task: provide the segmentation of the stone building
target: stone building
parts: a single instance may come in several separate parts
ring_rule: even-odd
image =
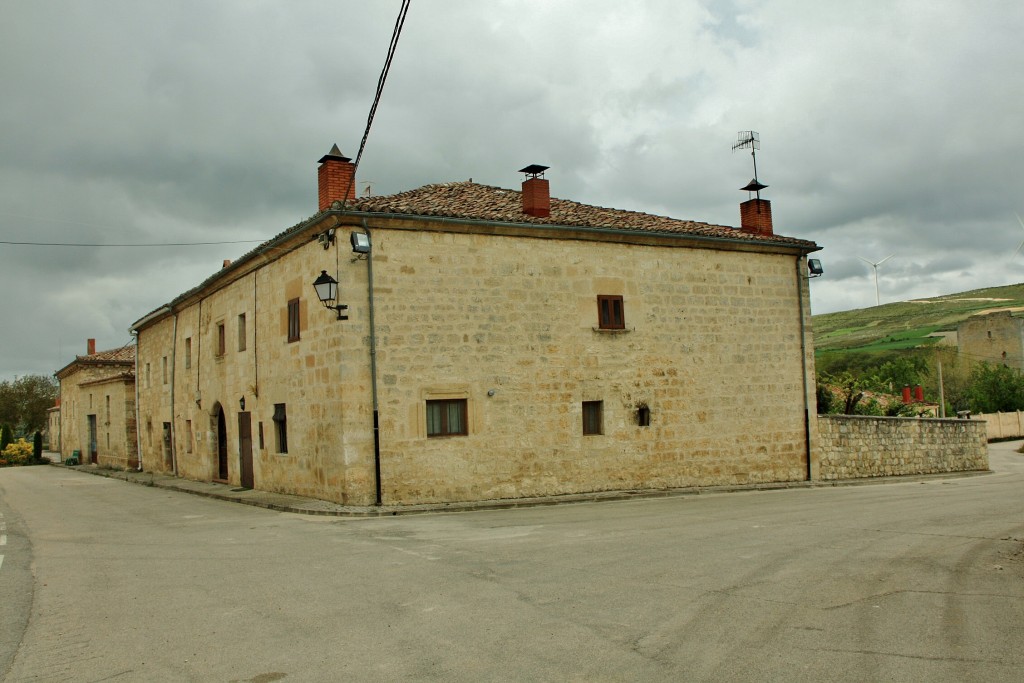
[[[815,476],[814,376],[806,256],[819,248],[812,242],[774,234],[767,200],[745,201],[741,229],[593,206],[551,197],[543,166],[527,167],[521,192],[469,182],[435,184],[389,196],[354,197],[354,165],[335,148],[319,162],[319,212],[245,255],[134,324],[138,347],[141,448],[143,468],[356,505],[442,502],[735,483],[803,480]],[[339,293],[326,309],[313,287],[314,281]]]
[[[961,357],[972,362],[984,362],[1003,365],[1020,370],[1024,370],[1024,318],[1018,309],[1004,309],[996,311],[976,314],[961,322],[957,329],[958,351]]]
[[[116,349],[96,352],[94,339],[88,339],[87,355],[80,355],[55,374],[60,383],[59,416],[57,422],[59,437],[55,440],[52,432],[54,421],[51,417],[51,449],[58,449],[63,459],[70,458],[77,450],[81,462],[119,468],[133,468],[138,466],[135,399],[135,345],[129,345]]]

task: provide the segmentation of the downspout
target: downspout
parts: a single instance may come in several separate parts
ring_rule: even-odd
[[[376,355],[375,312],[374,284],[372,263],[374,246],[370,230],[364,217],[362,224],[371,246],[371,252],[367,254],[368,274],[369,332],[373,420],[375,483],[376,505],[382,506],[381,464],[380,453],[379,413]]]
[[[804,263],[805,256],[798,256],[796,260],[796,279],[799,308],[800,332],[800,345],[804,410],[804,434],[805,438],[807,481],[812,481],[812,454],[810,436],[810,402],[808,396],[806,325],[803,290],[805,279],[804,272],[805,268]]]
[[[140,412],[139,375],[139,335],[137,329],[131,329],[131,334],[135,339],[136,343],[135,362],[135,400],[136,436],[137,458],[138,460],[137,471],[143,471],[142,448]]]
[[[176,477],[178,474],[176,458],[176,437],[175,392],[177,337],[178,313],[175,311],[173,320],[172,343],[171,369],[170,386],[170,415],[171,419],[170,424],[172,467],[172,471]]]

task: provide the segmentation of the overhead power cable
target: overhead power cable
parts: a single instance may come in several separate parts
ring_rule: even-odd
[[[89,243],[32,242],[22,241],[8,241],[0,240],[0,244],[20,246],[76,247],[139,247],[143,248],[164,247],[195,246],[253,243],[261,243],[267,240],[208,241],[202,242],[158,243],[115,243],[111,244]]]
[[[367,142],[368,137],[393,59],[410,4],[410,0],[402,0],[400,10],[393,31],[384,65],[378,79],[375,95],[369,112],[366,124],[355,161],[353,171],[357,170]],[[342,196],[346,202],[355,176],[354,171]]]

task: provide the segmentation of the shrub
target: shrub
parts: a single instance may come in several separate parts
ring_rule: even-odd
[[[10,444],[3,450],[2,455],[3,459],[6,460],[8,465],[20,465],[25,464],[31,460],[33,452],[33,447],[23,438],[19,438],[18,440]]]

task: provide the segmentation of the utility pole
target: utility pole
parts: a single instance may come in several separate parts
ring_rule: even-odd
[[[938,375],[938,383],[940,404],[939,409],[939,418],[945,418],[945,404],[944,395],[943,378],[941,356],[940,358],[937,353]]]

